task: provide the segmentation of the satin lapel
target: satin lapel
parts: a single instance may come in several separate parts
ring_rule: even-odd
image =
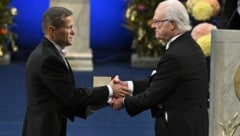
[[[44,37],[42,41],[42,43],[43,45],[48,47],[52,49],[56,54],[63,62],[65,64],[64,59],[59,53],[57,49],[55,47],[52,42],[51,42],[46,38]],[[69,75],[70,75],[75,86],[75,82],[72,70],[70,65],[69,64],[68,60],[66,59],[65,59],[68,65],[68,66],[65,65],[68,70],[69,71]]]
[[[71,74],[72,80],[75,86],[75,82],[73,72],[69,63],[67,59],[65,58],[66,61],[68,65],[68,69],[70,76]]]

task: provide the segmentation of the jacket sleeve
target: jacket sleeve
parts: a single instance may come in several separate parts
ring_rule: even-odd
[[[152,80],[147,88],[143,92],[138,94],[134,96],[127,96],[125,99],[124,103],[127,113],[131,116],[137,115],[139,113],[150,108],[152,108],[158,104],[160,104],[164,102],[176,89],[177,84],[179,84],[180,80],[180,73],[181,69],[180,65],[175,59],[170,57],[166,57],[161,59],[157,68],[157,72],[156,73],[152,78]]]
[[[140,80],[134,80],[133,83],[134,90],[133,91],[133,95],[139,94],[140,93],[146,90],[150,83],[150,79],[151,79],[149,76],[148,78]]]
[[[106,103],[108,98],[108,90],[107,86],[104,86],[90,89],[84,88],[76,88],[75,86],[73,77],[69,73],[68,69],[66,68],[64,63],[57,57],[52,56],[47,58],[41,68],[41,74],[40,76],[41,80],[54,95],[58,98],[66,105],[71,106],[69,105],[74,105],[76,104],[80,106],[93,105],[97,105]]]

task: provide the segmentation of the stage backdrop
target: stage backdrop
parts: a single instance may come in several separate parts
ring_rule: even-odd
[[[124,21],[125,11],[127,4],[126,0],[108,0],[107,2],[104,0],[91,0],[90,7],[90,46],[92,48],[94,60],[97,61],[120,60],[118,59],[120,58],[124,59],[129,57],[132,39],[132,36],[130,32],[123,26],[125,22]]]
[[[129,57],[131,45],[132,38],[132,34],[124,27],[124,14],[127,4],[126,0],[108,0],[107,2],[103,0],[90,0],[90,47],[93,53],[93,59],[98,62],[105,61],[120,59],[124,59]],[[41,29],[41,21],[43,12],[50,6],[50,0],[28,0],[27,2],[23,0],[12,0],[11,5],[18,9],[18,14],[15,18],[16,26],[13,27],[13,31],[17,33],[18,37],[16,41],[17,44],[21,50],[30,50],[30,51],[36,47],[42,38],[43,36]]]
[[[12,0],[10,5],[16,7],[18,10],[18,14],[14,19],[16,26],[13,27],[13,31],[18,35],[18,37],[16,41],[17,47],[18,45],[21,50],[31,50],[39,43],[43,36],[41,29],[41,20],[43,12],[49,7],[49,0],[40,0],[42,1],[36,0],[27,0],[29,1],[21,0]]]

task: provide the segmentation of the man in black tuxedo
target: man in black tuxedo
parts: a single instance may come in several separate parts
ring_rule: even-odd
[[[72,71],[70,66],[65,58],[62,50],[67,46],[71,46],[74,33],[73,26],[73,15],[71,11],[62,7],[51,7],[44,13],[42,23],[42,29],[44,34],[44,38],[31,54],[26,65],[26,77],[27,99],[27,108],[23,127],[22,136],[66,136],[66,129],[67,119],[74,120],[74,116],[78,116],[86,119],[87,106],[97,106],[107,104],[108,98],[113,97],[111,96],[118,97],[128,94],[121,85],[113,84],[111,81],[108,86],[103,86],[90,89],[84,88],[76,88]]]
[[[153,118],[155,116],[155,130],[156,136],[208,136],[208,110],[207,106],[208,92],[208,72],[205,58],[199,46],[192,38],[189,32],[191,29],[188,12],[186,10],[183,4],[177,0],[167,0],[160,3],[156,9],[151,27],[155,30],[155,37],[166,43],[166,51],[157,64],[156,69],[149,78],[135,81],[127,81],[115,80],[115,83],[119,83],[128,86],[129,89],[133,90],[133,96],[128,96],[121,98],[116,98],[110,103],[114,110],[118,110],[124,107],[130,116],[134,116],[147,109],[151,109]]]

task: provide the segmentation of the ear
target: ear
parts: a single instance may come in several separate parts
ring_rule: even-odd
[[[177,26],[176,22],[171,20],[170,22],[171,26],[171,30],[175,30],[177,27]]]
[[[47,28],[48,34],[52,37],[54,37],[55,33],[56,30],[54,26],[48,26],[48,30]]]

